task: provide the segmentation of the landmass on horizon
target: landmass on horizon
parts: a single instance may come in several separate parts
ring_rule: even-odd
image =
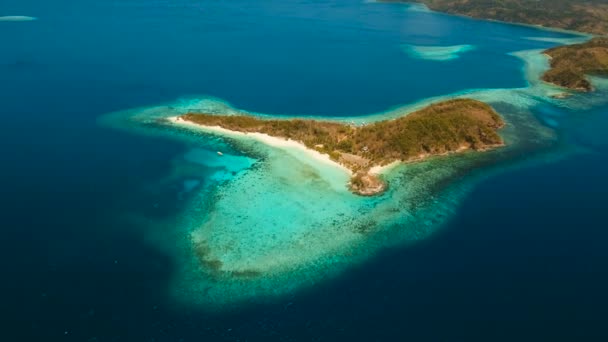
[[[382,167],[397,162],[406,162],[419,161],[431,156],[442,155],[470,150],[481,151],[505,145],[497,131],[504,126],[504,121],[490,106],[479,101],[468,99],[454,99],[433,104],[400,118],[361,125],[306,119],[266,119],[243,115],[221,115],[205,113],[190,113],[180,116],[178,119],[209,128],[217,127],[234,132],[263,134],[298,142],[310,149],[329,156],[334,161],[347,168],[352,174],[349,186],[354,193],[369,196],[383,192],[387,186],[378,176]]]
[[[516,0],[382,0],[385,2],[422,3],[432,10],[452,14],[462,15],[480,19],[495,20],[512,23],[536,25],[545,27],[562,29],[604,36],[608,34],[608,5],[605,1],[597,0],[570,1],[566,0],[538,0],[534,1]],[[558,47],[547,50],[543,52],[551,58],[551,68],[542,77],[543,81],[565,88],[581,91],[592,91],[593,87],[586,77],[588,75],[608,75],[608,37],[597,37],[585,43]]]
[[[608,34],[608,3],[602,0],[583,0],[579,1],[561,0],[382,0],[386,2],[413,2],[422,3],[432,10],[452,14],[463,15],[475,18],[542,26],[601,35]]]

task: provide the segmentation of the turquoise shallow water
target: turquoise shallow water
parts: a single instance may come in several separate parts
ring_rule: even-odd
[[[602,290],[585,292],[594,281],[569,288],[567,279],[594,279],[569,272],[572,262],[586,270],[605,253],[594,229],[564,237],[559,228],[568,212],[573,227],[589,221],[585,210],[600,205],[606,189],[600,162],[605,141],[606,81],[595,79],[599,91],[556,101],[549,96],[562,91],[539,83],[538,75],[548,66],[541,49],[587,38],[566,33],[448,16],[404,5],[342,1],[120,1],[43,2],[26,0],[6,5],[6,13],[36,16],[36,22],[0,22],[3,130],[3,207],[8,217],[5,232],[3,293],[14,294],[6,303],[19,340],[27,333],[39,340],[136,340],[245,339],[253,330],[265,342],[271,333],[305,325],[306,335],[294,328],[289,337],[307,340],[320,336],[374,339],[380,333],[389,341],[403,338],[401,311],[386,308],[413,308],[406,318],[419,336],[452,330],[421,324],[441,318],[441,326],[479,331],[489,316],[505,318],[505,311],[522,318],[521,305],[534,316],[538,300],[547,294],[544,317],[569,294],[591,293],[600,304]],[[229,139],[165,124],[156,120],[195,109],[213,112],[287,117],[304,116],[362,123],[400,116],[431,102],[453,97],[472,97],[491,103],[509,122],[503,133],[509,147],[486,153],[451,156],[398,167],[386,175],[391,190],[378,198],[359,198],[346,191],[346,175],[295,150],[271,148],[247,139]],[[554,267],[560,271],[523,300],[511,279],[527,284]],[[540,256],[556,256],[573,245],[581,247],[547,267]],[[551,180],[553,185],[535,193],[516,192],[517,186],[534,188]],[[244,318],[222,321],[222,312],[245,312]],[[521,242],[534,233],[542,243],[530,247]],[[568,242],[548,251],[542,246],[561,239]],[[545,165],[562,160],[566,166],[564,172]],[[580,157],[591,169],[576,168]],[[203,311],[202,319],[182,314]],[[513,209],[496,221],[503,207]],[[494,283],[475,274],[492,274]],[[467,307],[482,307],[477,317]],[[221,317],[210,323],[208,311]],[[560,189],[575,193],[572,201]],[[475,324],[462,324],[472,314]],[[522,248],[531,255],[517,258]],[[292,317],[292,302],[300,310]],[[403,47],[416,47],[414,56]]]
[[[404,45],[403,48],[406,53],[412,58],[435,61],[447,61],[459,58],[461,54],[465,53],[474,49],[474,47],[470,45],[442,46],[426,46]]]

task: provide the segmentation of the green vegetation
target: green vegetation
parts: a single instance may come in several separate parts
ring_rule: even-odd
[[[418,158],[422,155],[433,155],[465,149],[481,149],[502,144],[502,139],[497,133],[497,129],[503,126],[503,122],[498,114],[488,105],[475,100],[465,99],[455,99],[431,105],[423,109],[397,119],[378,122],[361,126],[356,126],[335,122],[298,119],[285,120],[277,119],[270,120],[238,115],[230,116],[196,113],[189,113],[180,118],[206,126],[217,126],[230,130],[241,132],[257,132],[298,141],[310,148],[328,154],[338,161],[348,165],[355,170],[375,165],[382,165],[398,160],[406,161]]]
[[[596,34],[608,34],[608,3],[604,0],[582,0],[578,1],[568,0],[415,0],[411,1],[405,0],[384,0],[391,2],[421,2],[433,10],[453,14],[465,15],[476,18],[496,20],[515,23],[520,23],[571,30]]]
[[[334,122],[299,119],[284,120],[274,119],[262,119],[250,116],[231,116],[200,113],[190,113],[182,116],[181,119],[207,126],[218,126],[229,130],[241,132],[257,132],[298,141],[310,148],[329,155],[334,160],[346,166],[355,172],[351,186],[356,192],[363,194],[377,193],[385,188],[378,180],[367,173],[370,168],[377,165],[384,165],[394,161],[408,161],[419,160],[431,155],[437,155],[471,149],[482,150],[502,145],[503,141],[496,131],[505,124],[499,116],[489,105],[470,99],[455,99],[431,105],[423,109],[397,119],[357,126]]]
[[[586,91],[592,90],[592,85],[586,78],[586,74],[603,75],[608,75],[608,38],[595,38],[585,43],[558,47],[547,50],[545,53],[551,57],[551,69],[544,74],[542,80],[567,88]]]

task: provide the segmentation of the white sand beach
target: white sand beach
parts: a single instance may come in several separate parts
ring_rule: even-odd
[[[395,161],[388,164],[382,166],[378,165],[370,168],[369,173],[375,175],[379,175],[384,174],[388,172],[400,164],[401,164],[401,161]]]
[[[230,130],[217,126],[210,126],[202,125],[187,121],[179,117],[171,117],[167,119],[175,124],[182,126],[186,126],[197,129],[226,136],[239,137],[247,137],[263,143],[267,145],[279,148],[289,152],[297,151],[298,152],[302,152],[312,159],[340,169],[347,173],[348,175],[352,175],[352,171],[343,165],[331,159],[328,155],[309,148],[297,141],[293,140],[276,137],[261,133],[247,133]]]

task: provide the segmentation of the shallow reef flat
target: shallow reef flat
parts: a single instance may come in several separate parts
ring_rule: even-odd
[[[409,56],[413,58],[434,61],[448,61],[460,58],[462,54],[474,50],[475,46],[466,44],[464,45],[442,46],[426,46],[405,44],[401,46],[403,50]]]
[[[582,42],[581,37],[587,37],[585,38],[590,39],[594,36],[591,35],[579,34],[579,37],[572,38],[572,37],[565,38],[563,37],[539,37],[533,36],[525,37],[525,39],[533,41],[553,43],[561,45],[568,45],[580,43]]]
[[[388,191],[376,197],[362,197],[352,194],[346,186],[349,175],[343,169],[319,161],[300,149],[273,146],[242,136],[226,136],[176,125],[165,119],[185,114],[193,110],[220,115],[251,115],[265,117],[269,115],[244,111],[218,99],[207,97],[181,100],[161,106],[133,109],[109,114],[101,119],[102,124],[140,134],[167,137],[181,141],[188,149],[174,164],[170,179],[184,181],[188,194],[179,214],[162,219],[132,218],[144,223],[150,241],[174,256],[178,267],[171,289],[180,304],[199,305],[212,310],[226,310],[243,304],[271,300],[277,296],[284,296],[333,277],[370,258],[386,247],[411,243],[430,237],[452,216],[462,199],[479,179],[522,162],[522,156],[554,145],[557,140],[556,132],[544,125],[546,119],[557,119],[562,110],[578,109],[606,99],[602,90],[589,102],[585,94],[575,94],[567,99],[557,99],[550,96],[563,90],[540,81],[539,77],[550,65],[540,49],[513,54],[524,61],[523,71],[529,81],[528,87],[513,89],[479,89],[426,100],[384,112],[350,118],[322,118],[326,120],[368,122],[403,116],[430,103],[456,98],[473,98],[490,104],[502,114],[507,124],[501,134],[508,146],[493,151],[438,157],[415,163],[401,164],[382,175],[390,185]],[[205,169],[207,186],[196,186],[192,162]],[[533,115],[531,109],[547,113],[546,118]]]
[[[37,20],[37,18],[29,16],[0,16],[0,22],[20,22],[33,21]]]

